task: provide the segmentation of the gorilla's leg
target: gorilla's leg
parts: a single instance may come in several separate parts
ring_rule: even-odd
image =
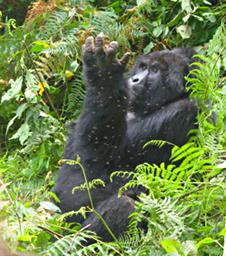
[[[119,198],[116,194],[108,199],[101,202],[99,204],[96,209],[96,210],[103,218],[115,236],[117,237],[127,230],[128,225],[129,221],[128,216],[133,212],[134,208],[134,200],[131,198],[127,196],[123,196]],[[99,218],[93,213],[84,221],[83,225],[85,226],[89,224],[91,224],[90,229],[94,231],[105,241],[112,241],[112,238],[108,231]]]

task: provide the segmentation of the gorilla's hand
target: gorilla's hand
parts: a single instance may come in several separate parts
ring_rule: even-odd
[[[116,80],[117,76],[118,75],[122,75],[126,65],[129,59],[129,53],[127,53],[123,56],[121,60],[119,60],[116,58],[118,43],[115,41],[110,42],[108,46],[105,43],[105,36],[101,33],[95,39],[91,36],[87,38],[84,45],[83,44],[82,54],[84,69],[85,76],[89,83],[100,81],[107,81]]]

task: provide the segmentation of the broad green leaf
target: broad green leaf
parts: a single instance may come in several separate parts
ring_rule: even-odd
[[[191,14],[189,13],[184,17],[183,18],[183,22],[186,23],[187,23],[187,22],[191,16]]]
[[[56,94],[60,93],[60,89],[56,87],[52,86],[48,86],[48,89],[47,89],[50,94]]]
[[[213,23],[216,22],[216,17],[211,13],[203,13],[203,16],[209,20],[209,21]],[[200,16],[200,18],[201,18],[201,17]]]
[[[27,109],[28,105],[26,102],[25,104],[23,104],[20,106],[18,108],[16,112],[16,114],[9,122],[7,126],[6,133],[7,134],[9,129],[13,124],[14,122],[17,118],[20,119],[24,111]]]
[[[151,49],[154,47],[154,43],[152,42],[150,42],[144,49],[143,51],[145,55],[146,54],[150,53]]]
[[[31,49],[31,52],[40,52],[44,50],[49,48],[51,46],[47,43],[42,41],[35,41],[32,43],[33,45]]]
[[[24,93],[26,98],[29,102],[36,103],[37,101],[37,93],[39,89],[38,84],[38,82],[35,76],[32,72],[33,71],[28,70],[26,74],[26,88],[25,93]]]
[[[221,236],[226,236],[226,228],[223,228],[219,234]]]
[[[36,237],[35,236],[27,234],[22,234],[24,235],[20,235],[18,238],[19,241],[27,242],[31,242],[32,238]]]
[[[77,60],[76,60],[72,62],[70,66],[72,67],[74,74],[76,72],[79,66],[79,64]]]
[[[48,194],[53,198],[55,202],[60,203],[60,199],[58,198],[56,194],[51,191],[49,191]]]
[[[24,94],[27,100],[28,100],[33,103],[34,103],[38,102],[34,99],[36,99],[36,94],[31,87],[27,87]]]
[[[161,241],[161,244],[163,248],[164,248],[166,252],[171,253],[179,253],[181,250],[181,244],[178,242],[172,239],[165,239]],[[181,254],[175,254],[179,256]]]
[[[192,12],[191,3],[191,1],[189,0],[182,0],[181,4],[181,8],[187,12],[188,13]]]
[[[137,1],[137,6],[140,6],[146,3],[147,0],[137,0],[136,3]]]
[[[17,110],[16,113],[16,117],[17,115],[18,119],[20,119],[24,111],[28,108],[28,104],[26,103],[21,105],[20,105]]]
[[[171,27],[177,24],[179,24],[177,23],[181,20],[182,16],[182,13],[181,12],[177,14],[170,22],[166,24],[167,27]]]
[[[191,27],[187,25],[182,25],[177,28],[177,32],[180,34],[183,39],[187,39],[190,38],[190,37],[192,33]]]
[[[196,248],[199,249],[202,245],[209,244],[213,243],[215,241],[210,237],[206,237],[208,238],[203,239],[197,243]]]
[[[155,29],[154,27],[153,34],[155,37],[158,37],[162,34],[163,30],[162,26],[157,26]]]
[[[25,141],[27,140],[30,135],[31,134],[29,125],[26,123],[24,123],[19,129],[10,139],[19,139],[21,145],[24,145]]]
[[[16,119],[17,119],[17,115],[15,115],[8,123],[6,131],[6,135],[7,134],[9,129],[13,124]]]
[[[22,76],[18,78],[14,81],[15,80],[10,80],[9,83],[11,86],[11,87],[3,96],[1,100],[1,102],[9,101],[10,100],[14,98],[18,99],[20,96],[21,89],[23,84],[23,78]]]
[[[61,212],[60,208],[56,206],[56,205],[51,202],[43,201],[44,202],[40,202],[41,207],[42,207],[46,210],[53,212]]]
[[[193,17],[202,22],[204,22],[204,19],[200,16],[193,14],[192,13],[192,17]],[[185,20],[184,22],[186,22]],[[203,14],[203,16],[204,16],[204,15]],[[184,20],[184,19],[183,18],[183,20]]]

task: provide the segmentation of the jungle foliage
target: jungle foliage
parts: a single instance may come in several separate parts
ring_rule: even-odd
[[[225,202],[226,196],[225,178],[226,160],[226,84],[225,79],[226,57],[226,42],[225,21],[226,5],[220,0],[214,7],[207,0],[160,0],[98,1],[68,0],[62,1],[52,0],[46,1],[38,0],[30,4],[24,24],[18,27],[14,18],[7,19],[1,12],[0,53],[0,228],[2,238],[14,251],[25,252],[34,252],[41,255],[180,255],[218,256],[226,254]],[[189,88],[191,95],[197,102],[200,110],[197,118],[198,129],[191,131],[189,142],[182,147],[174,146],[169,166],[163,163],[159,166],[148,163],[140,163],[134,172],[125,172],[118,170],[111,176],[129,176],[133,178],[119,191],[119,195],[131,187],[142,186],[146,188],[147,193],[140,196],[140,200],[136,204],[136,211],[132,214],[128,233],[115,242],[109,243],[102,242],[96,235],[86,229],[80,229],[79,225],[72,226],[64,221],[68,214],[60,215],[59,210],[50,200],[55,196],[51,191],[62,154],[65,141],[65,124],[78,117],[81,110],[85,91],[81,69],[81,47],[88,35],[96,35],[102,31],[111,40],[117,40],[119,44],[119,56],[128,50],[132,51],[131,66],[136,56],[154,51],[176,47],[192,47],[197,50],[200,61],[192,64],[199,68],[192,71],[194,75],[187,78],[187,82],[193,84]],[[161,147],[166,141],[149,141],[145,146],[152,144]],[[147,230],[143,231],[139,227],[142,222],[147,223]],[[84,242],[92,237],[94,244],[86,246]],[[175,166],[176,161],[182,162],[179,166]],[[86,212],[82,208],[80,213]]]

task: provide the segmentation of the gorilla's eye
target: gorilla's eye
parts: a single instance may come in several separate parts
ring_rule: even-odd
[[[145,70],[147,69],[147,64],[143,63],[142,62],[139,66],[140,69]]]
[[[157,73],[159,70],[158,66],[153,66],[152,65],[151,70],[153,73]]]

